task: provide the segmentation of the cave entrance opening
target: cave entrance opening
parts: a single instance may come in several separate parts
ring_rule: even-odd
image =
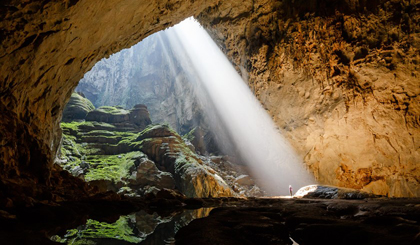
[[[152,35],[136,45],[99,62],[81,80],[63,114],[63,144],[61,155],[64,168],[104,190],[112,190],[129,195],[143,195],[161,188],[174,188],[191,197],[287,195],[291,184],[295,189],[315,182],[305,170],[301,161],[286,140],[282,137],[271,119],[223,53],[200,24],[194,18],[188,18],[176,26]],[[205,184],[195,185],[193,180],[198,180]],[[181,167],[189,170],[179,173]]]

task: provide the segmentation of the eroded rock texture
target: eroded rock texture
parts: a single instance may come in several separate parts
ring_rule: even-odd
[[[230,58],[279,127],[298,151],[317,180],[323,183],[371,191],[377,194],[396,196],[420,196],[420,173],[419,169],[420,155],[420,125],[419,30],[419,1],[271,1],[267,0],[249,4],[241,2],[234,5],[226,5],[206,11],[199,18]]]
[[[91,102],[87,99],[86,99],[82,93],[73,93],[71,96],[69,101],[63,111],[62,120],[62,121],[69,122],[75,120],[84,120],[88,114],[90,112],[94,110],[95,108]]]
[[[50,186],[53,165],[61,137],[59,123],[64,106],[81,77],[100,59],[138,42],[148,35],[174,24],[194,14],[219,43],[284,133],[304,158],[308,167],[320,182],[348,187],[354,187],[392,196],[420,196],[419,179],[419,79],[419,2],[415,1],[378,0],[374,1],[350,0],[273,1],[269,0],[245,1],[154,1],[118,0],[97,2],[84,0],[52,2],[6,0],[0,7],[0,84],[0,105],[2,116],[0,123],[0,175],[3,185]],[[3,187],[2,196],[11,196],[12,191]]]
[[[7,188],[15,182],[19,185],[24,185],[30,188],[43,186],[50,187],[54,161],[61,139],[61,132],[59,125],[63,108],[80,79],[98,60],[122,49],[133,45],[152,33],[159,31],[178,22],[191,15],[200,13],[206,7],[213,6],[216,1],[197,1],[191,2],[177,1],[108,1],[99,3],[85,0],[55,2],[6,0],[0,5],[0,34],[1,38],[0,55],[0,105],[2,116],[0,123],[0,174],[2,182],[6,186],[2,192],[4,196],[14,196],[13,191]]]
[[[221,174],[216,160],[206,159],[202,160],[195,152],[194,147],[190,144],[191,150],[183,139],[169,126],[156,124],[152,125],[147,108],[143,105],[136,105],[132,110],[126,110],[121,107],[103,106],[88,113],[85,121],[77,120],[69,122],[62,122],[61,127],[63,131],[63,145],[61,149],[59,163],[62,167],[73,175],[89,182],[90,186],[96,186],[98,190],[105,192],[109,190],[132,197],[146,196],[157,192],[162,189],[176,189],[188,197],[213,197],[245,195],[244,190],[252,190],[253,184],[247,185],[234,185],[230,180],[225,181],[221,176],[228,178],[226,174]],[[229,178],[235,178],[237,174],[231,174]],[[66,112],[68,107],[74,107],[73,104],[66,106]],[[83,104],[78,106],[84,108]]]
[[[168,36],[165,31],[152,35],[130,48],[120,51],[109,58],[99,61],[79,82],[76,91],[84,93],[89,100],[97,107],[107,105],[118,105],[129,108],[137,104],[143,104],[147,106],[154,123],[168,123],[173,129],[181,134],[185,134],[196,126],[204,123],[202,106],[196,96],[196,89],[189,76],[191,72],[187,71],[187,67],[182,67],[179,58],[175,55]]]

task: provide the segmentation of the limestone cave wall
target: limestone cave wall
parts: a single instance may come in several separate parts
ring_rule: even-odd
[[[419,19],[420,1],[277,1],[265,0],[211,8],[198,17],[232,61],[255,94],[284,134],[303,158],[308,168],[320,183],[362,189],[379,194],[393,196],[420,196],[420,170],[420,81],[419,66],[420,30]]]
[[[100,59],[137,43],[147,36],[179,22],[188,17],[201,12],[206,8],[214,5],[216,1],[184,1],[176,0],[152,1],[122,0],[100,1],[76,0],[56,1],[26,0],[22,1],[7,0],[0,3],[0,106],[2,114],[0,122],[0,180],[1,197],[13,196],[23,192],[37,199],[44,198],[42,194],[30,189],[55,188],[60,185],[62,177],[53,173],[53,165],[61,139],[61,131],[59,125],[62,111],[72,92],[83,75]],[[28,186],[24,191],[14,191],[22,186]],[[51,181],[55,177],[60,180]]]
[[[217,41],[284,133],[302,156],[308,167],[320,182],[364,189],[394,196],[420,196],[419,179],[419,110],[419,1],[368,0],[293,0],[273,1],[269,0],[237,1],[172,0],[152,1],[124,0],[96,1],[80,0],[54,1],[5,0],[0,6],[0,106],[2,116],[0,122],[0,185],[3,196],[11,195],[9,185],[50,186],[52,177],[65,178],[54,173],[53,164],[61,139],[59,124],[64,106],[81,77],[100,59],[138,42],[149,35],[170,26],[192,15],[196,16]],[[60,186],[61,182],[56,181],[53,186]]]

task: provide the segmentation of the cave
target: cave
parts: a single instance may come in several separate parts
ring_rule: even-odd
[[[177,233],[173,242],[181,244],[417,244],[420,240],[420,175],[420,126],[419,31],[420,3],[416,1],[394,0],[314,0],[200,1],[104,1],[68,0],[64,2],[7,0],[1,3],[0,102],[1,111],[0,130],[1,145],[0,152],[0,214],[1,236],[7,244],[54,244],[61,241],[50,237],[83,224],[98,227],[97,220],[120,225],[130,218],[118,219],[119,215],[156,208],[162,217],[185,206],[216,209],[202,211],[207,218],[195,220]],[[65,106],[82,77],[100,60],[134,45],[149,36],[179,23],[190,16],[194,17],[214,40],[270,116],[278,129],[303,160],[305,167],[319,184],[313,194],[304,198],[238,198],[234,197],[212,198],[214,194],[187,198],[166,190],[148,199],[128,198],[111,191],[98,190],[58,166],[63,138],[60,124]],[[357,190],[356,199],[345,190]],[[340,198],[331,198],[331,190],[335,191]],[[139,243],[136,239],[124,242]]]

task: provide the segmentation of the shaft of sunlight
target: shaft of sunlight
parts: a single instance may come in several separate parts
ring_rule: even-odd
[[[267,113],[234,68],[227,58],[208,34],[195,19],[189,18],[167,31],[178,58],[184,60],[183,64],[189,64],[197,75],[198,81],[208,96],[214,109],[204,110],[210,119],[215,110],[228,132],[230,139],[236,146],[237,151],[250,169],[258,184],[271,195],[286,195],[289,191],[288,186],[292,185],[296,190],[303,186],[314,183],[314,179],[305,169],[302,161],[280,133]],[[222,129],[215,133],[225,134]],[[221,138],[226,137],[221,134]]]

